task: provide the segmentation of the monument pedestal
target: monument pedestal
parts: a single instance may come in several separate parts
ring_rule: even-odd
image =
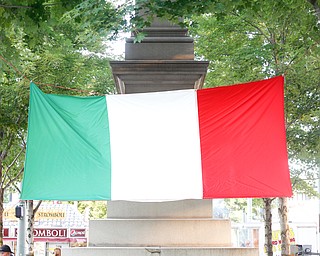
[[[64,256],[87,256],[91,255],[100,256],[148,256],[152,255],[171,256],[183,255],[194,256],[229,256],[233,255],[244,256],[254,256],[258,255],[258,248],[232,248],[231,241],[231,224],[229,220],[225,219],[212,219],[212,200],[181,200],[183,201],[161,202],[152,202],[146,203],[140,202],[114,201],[108,202],[108,219],[104,220],[90,220],[89,227],[88,248],[64,248],[63,253]]]
[[[233,248],[231,244],[231,225],[230,220],[224,219],[212,219],[212,200],[181,200],[183,201],[161,202],[151,202],[147,203],[122,201],[112,201],[108,202],[108,219],[104,220],[90,220],[89,227],[88,247],[84,248],[63,248],[63,254],[65,256],[144,256],[187,256],[258,256],[258,248]]]
[[[108,203],[108,220],[94,220],[90,221],[89,230],[89,246],[109,246],[114,247],[118,246],[139,247],[173,247],[177,246],[206,247],[218,246],[231,247],[231,226],[229,220],[216,220],[212,219],[212,207],[211,200],[183,200],[182,201],[151,203],[146,203],[118,201]]]

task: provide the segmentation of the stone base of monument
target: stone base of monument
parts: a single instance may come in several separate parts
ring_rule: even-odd
[[[255,256],[259,255],[258,248],[241,248],[219,247],[158,247],[88,247],[84,248],[63,248],[62,256],[235,256]]]
[[[84,248],[63,248],[63,256],[97,256],[101,255],[120,256],[124,255],[137,256],[157,255],[166,256],[180,255],[193,256],[229,256],[233,255],[242,256],[254,256],[259,255],[258,248],[236,248],[232,247],[231,228],[231,222],[227,219],[216,219],[212,218],[212,200],[181,200],[183,201],[145,203],[139,202],[115,201],[108,202],[108,219],[102,220],[91,220],[89,223],[88,247]]]

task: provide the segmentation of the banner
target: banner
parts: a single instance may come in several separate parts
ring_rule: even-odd
[[[284,118],[284,78],[280,76],[265,80],[236,85],[197,90],[187,90],[103,96],[81,97],[45,94],[34,83],[30,84],[30,102],[28,128],[27,149],[21,199],[56,200],[118,200],[151,201],[213,198],[283,197],[292,195],[288,164]]]

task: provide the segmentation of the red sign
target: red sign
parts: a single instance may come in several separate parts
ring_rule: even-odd
[[[46,237],[51,238],[66,238],[67,236],[67,229],[54,228],[44,229],[39,229],[35,228],[33,233],[35,238],[42,238]],[[15,230],[15,237],[17,237],[17,227]]]
[[[70,229],[70,237],[85,237],[85,229]]]
[[[3,237],[9,237],[9,228],[3,228]]]

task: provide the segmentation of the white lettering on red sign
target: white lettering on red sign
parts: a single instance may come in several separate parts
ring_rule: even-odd
[[[67,237],[67,229],[34,229],[34,237]]]

